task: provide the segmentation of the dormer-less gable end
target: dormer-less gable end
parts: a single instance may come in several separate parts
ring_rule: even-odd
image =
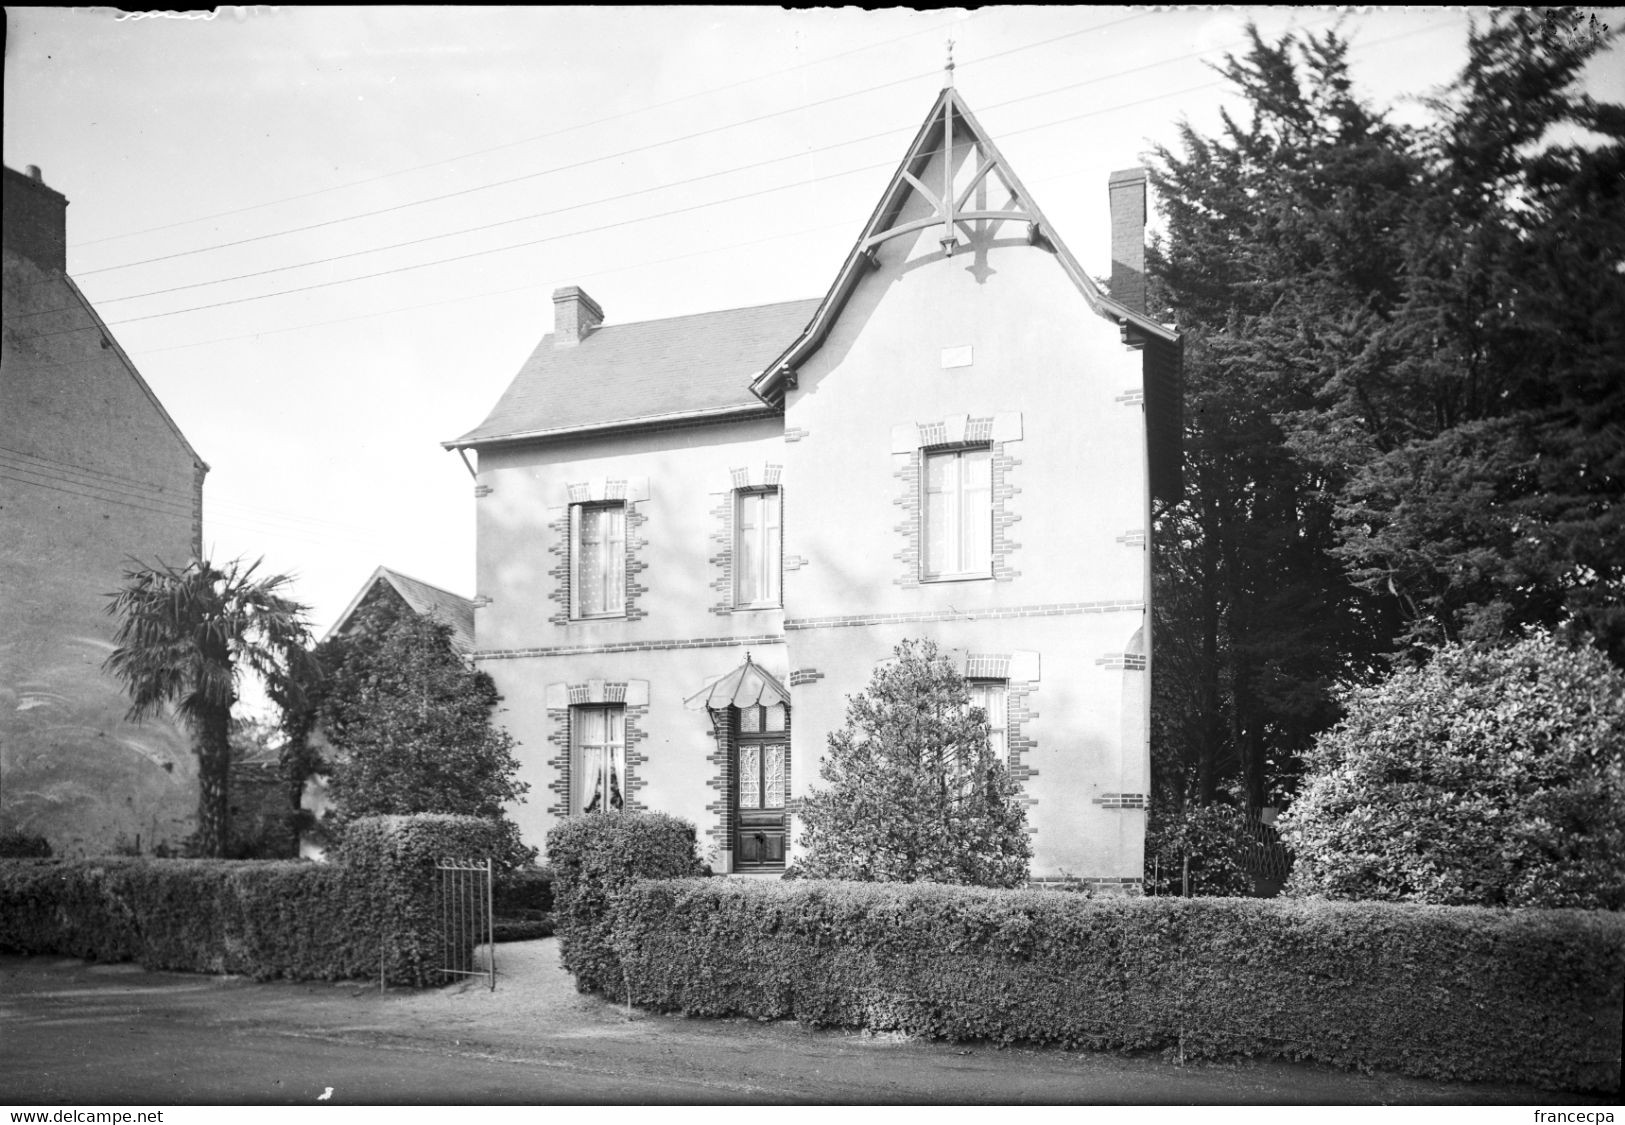
[[[1122,328],[1125,342],[1138,348],[1153,339],[1174,345],[1178,334],[1144,314],[1103,294],[1079,265],[957,91],[951,86],[942,91],[807,329],[752,381],[752,392],[771,405],[781,405],[785,390],[795,386],[797,367],[822,344],[865,270],[875,269],[892,239],[937,227],[943,253],[952,255],[970,241],[973,223],[1008,224],[1037,249],[1053,254],[1094,312]],[[928,173],[934,164],[939,170],[936,177]]]

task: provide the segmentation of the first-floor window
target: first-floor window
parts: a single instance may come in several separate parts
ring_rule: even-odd
[[[992,754],[999,762],[1007,764],[1008,684],[1006,680],[974,680],[969,683],[971,705],[983,710],[989,726],[989,743]]]
[[[619,811],[624,805],[625,770],[625,707],[618,705],[572,707],[572,813]]]
[[[991,450],[985,447],[926,452],[924,456],[924,490],[925,544],[924,575],[925,579],[991,577],[992,545],[992,505]]]
[[[626,523],[624,503],[571,506],[572,541],[572,616],[579,618],[623,615],[625,611]]]

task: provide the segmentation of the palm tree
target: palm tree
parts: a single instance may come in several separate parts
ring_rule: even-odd
[[[160,563],[148,566],[134,559],[135,567],[125,571],[123,589],[110,595],[109,615],[122,618],[104,668],[121,681],[133,701],[127,716],[137,722],[173,702],[189,728],[199,762],[198,853],[222,857],[228,845],[231,710],[244,668],[263,677],[277,699],[298,694],[299,674],[308,658],[309,629],[303,616],[308,608],[278,593],[292,580],[285,574],[253,579],[261,560],[245,567],[240,559],[221,568],[197,559],[182,569]]]

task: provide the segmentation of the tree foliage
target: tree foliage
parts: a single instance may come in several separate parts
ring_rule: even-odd
[[[1307,747],[1338,715],[1337,682],[1371,680],[1447,641],[1510,639],[1531,624],[1593,638],[1625,665],[1625,434],[1625,381],[1620,380],[1625,277],[1625,111],[1574,92],[1580,71],[1610,37],[1570,34],[1572,10],[1498,11],[1470,33],[1467,63],[1454,83],[1427,99],[1430,122],[1404,126],[1357,96],[1341,35],[1289,34],[1271,43],[1252,30],[1249,50],[1218,68],[1247,101],[1246,120],[1226,115],[1216,136],[1182,125],[1176,146],[1159,148],[1152,169],[1168,231],[1150,252],[1153,301],[1186,337],[1186,496],[1156,515],[1157,668],[1153,717],[1155,800],[1177,807],[1210,805],[1232,784],[1250,807],[1291,798]]]
[[[366,816],[438,813],[476,816],[500,821],[507,840],[508,864],[532,861],[536,850],[521,845],[517,828],[505,817],[504,804],[521,801],[529,786],[519,779],[514,738],[493,722],[501,698],[490,675],[471,667],[453,646],[451,626],[411,610],[397,596],[377,597],[359,609],[344,633],[324,641],[314,652],[321,678],[308,692],[308,706],[289,715],[288,773],[299,778],[325,773],[334,807],[320,828],[337,837],[350,822]]]
[[[1281,820],[1281,834],[1298,858],[1287,893],[1460,905],[1625,908],[1625,675],[1592,647],[1571,648],[1543,632],[1507,646],[1446,645],[1422,668],[1401,670],[1379,685],[1350,690],[1345,718],[1316,741],[1303,793]]]
[[[1024,807],[1016,783],[990,750],[987,716],[971,705],[966,682],[931,640],[901,642],[893,659],[876,670],[864,692],[849,699],[845,729],[830,734],[820,773],[826,787],[809,794],[797,813],[803,823],[801,873],[814,878],[1017,886],[1025,881],[1031,852]]]
[[[191,732],[199,764],[198,828],[193,847],[203,857],[224,857],[230,841],[231,714],[245,670],[264,679],[274,696],[294,700],[307,662],[308,628],[304,619],[305,607],[280,593],[291,581],[285,574],[254,578],[259,564],[234,561],[221,568],[201,559],[179,569],[159,562],[126,569],[123,588],[111,595],[107,611],[120,620],[105,668],[123,683],[132,700],[128,718],[137,722],[172,703]]]

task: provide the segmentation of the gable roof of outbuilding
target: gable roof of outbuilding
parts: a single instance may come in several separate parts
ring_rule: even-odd
[[[601,325],[574,346],[555,347],[553,333],[545,335],[484,422],[461,437],[443,444],[448,448],[469,448],[627,426],[703,419],[766,412],[749,388],[752,378],[801,331],[820,302],[816,298],[618,325]]]
[[[472,653],[474,646],[474,600],[381,566],[372,574],[326,634],[327,639],[343,633],[358,610],[369,601],[369,597],[380,583],[393,590],[416,614],[440,620],[452,628],[452,645],[464,657]]]

